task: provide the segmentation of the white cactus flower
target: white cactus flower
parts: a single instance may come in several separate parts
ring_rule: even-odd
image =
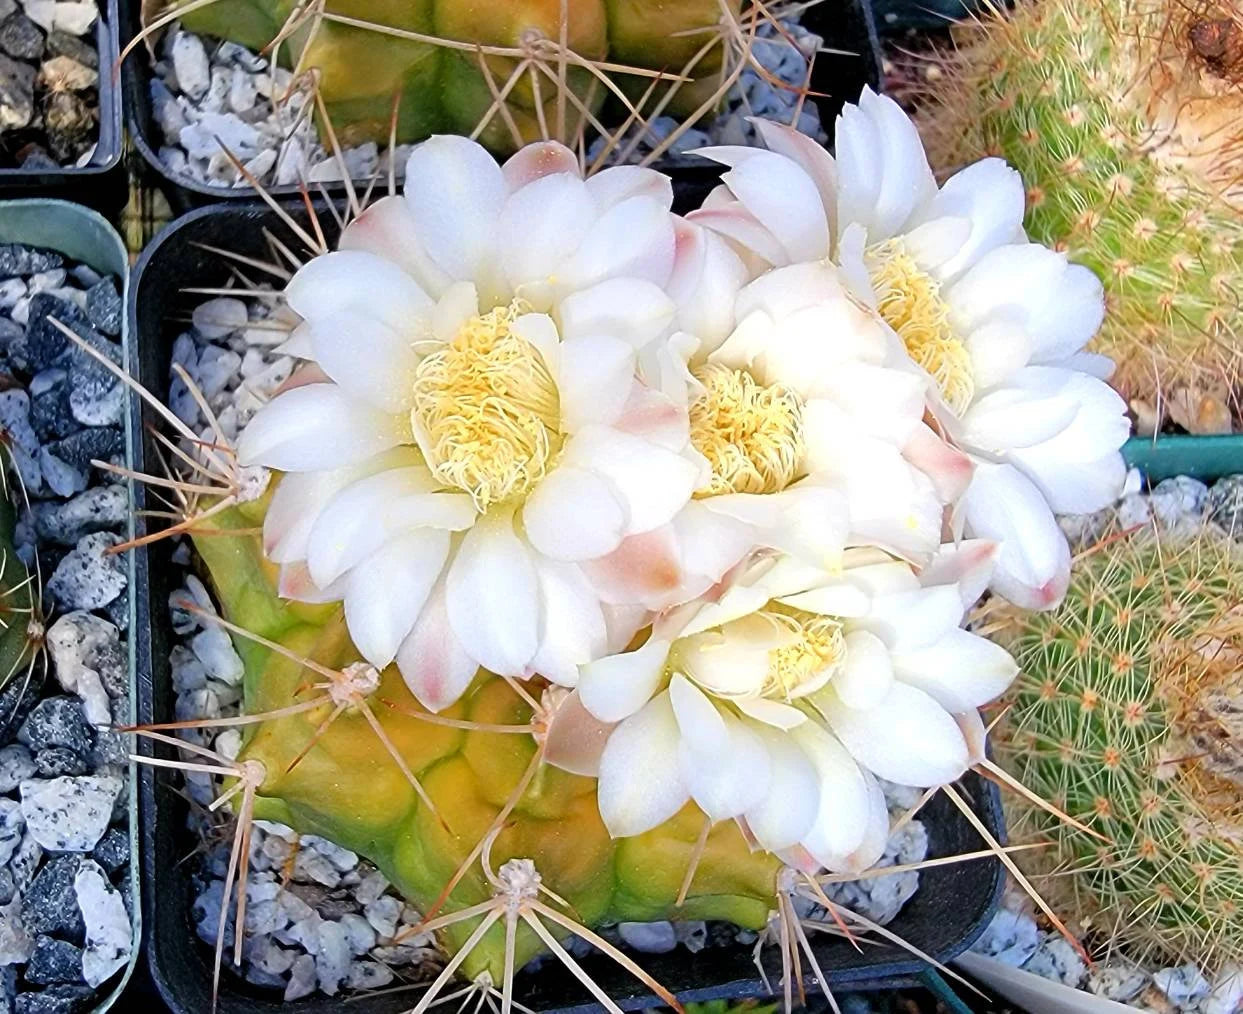
[[[677,307],[663,290],[674,270],[676,245],[669,180],[657,173],[630,167],[609,169],[584,182],[572,152],[555,142],[529,146],[502,167],[478,144],[456,137],[435,137],[414,149],[404,195],[380,200],[344,231],[339,249],[308,262],[288,284],[284,297],[303,320],[288,345],[307,361],[297,381],[256,415],[239,439],[239,459],[284,472],[263,525],[266,553],[282,567],[281,593],[298,599],[343,600],[351,638],[367,660],[380,668],[395,660],[417,698],[434,710],[456,701],[480,666],[507,676],[543,675],[556,682],[574,683],[578,665],[602,654],[616,636],[623,645],[643,618],[641,609],[618,610],[601,602],[581,566],[670,521],[702,483],[706,464],[690,444],[685,409],[635,378],[638,351],[669,334]],[[626,566],[651,566],[641,553]],[[607,579],[608,560],[595,567]]]
[[[1002,693],[1018,672],[1006,651],[961,627],[966,608],[980,595],[991,573],[997,546],[969,541],[943,550],[918,576],[910,565],[874,548],[848,549],[839,570],[831,574],[786,555],[761,554],[711,599],[692,602],[659,618],[642,647],[583,665],[577,692],[582,705],[603,722],[617,722],[600,757],[598,799],[604,823],[615,836],[637,835],[665,821],[691,799],[713,820],[738,819],[761,846],[789,856],[804,852],[829,869],[861,869],[878,859],[888,826],[872,775],[905,785],[932,786],[955,781],[978,757],[976,709]]]
[[[915,562],[926,562],[942,541],[944,508],[962,494],[970,479],[971,461],[948,445],[923,421],[929,379],[911,368],[877,313],[850,295],[834,265],[812,261],[770,270],[737,291],[747,272],[741,260],[719,236],[685,221],[679,224],[679,267],[673,287],[682,326],[698,340],[673,347],[686,356],[683,397],[689,414],[691,443],[709,462],[710,473],[692,501],[665,527],[624,542],[615,554],[618,559],[638,547],[650,557],[663,555],[669,567],[637,575],[643,587],[605,588],[606,595],[637,596],[656,610],[704,593],[750,549],[760,546],[789,552],[825,569],[835,566],[847,544],[879,545]],[[660,586],[656,579],[667,573],[681,576],[671,587]]]
[[[896,333],[911,361],[933,380],[929,404],[946,436],[974,458],[976,469],[957,518],[967,535],[997,540],[1002,546],[993,582],[996,590],[1025,608],[1051,608],[1062,599],[1069,577],[1069,551],[1053,512],[1089,512],[1104,507],[1118,495],[1126,472],[1117,450],[1130,432],[1123,401],[1104,382],[1113,364],[1081,351],[1103,320],[1102,285],[1089,269],[1068,263],[1066,255],[1027,241],[1022,226],[1025,196],[1021,177],[1000,159],[989,158],[963,169],[938,189],[914,125],[893,101],[866,90],[857,106],[848,105],[836,124],[836,159],[797,133],[772,124],[760,124],[769,151],[730,147],[706,149],[701,153],[729,166],[722,189],[692,218],[728,237],[762,265],[777,266],[834,258],[859,298],[876,308]]]

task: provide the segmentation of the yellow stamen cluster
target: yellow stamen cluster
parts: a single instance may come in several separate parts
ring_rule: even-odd
[[[480,510],[525,494],[544,476],[549,460],[560,444],[558,387],[538,350],[524,338],[510,332],[514,320],[530,309],[521,300],[467,320],[452,340],[419,362],[413,389],[412,425],[432,472],[440,481],[469,493]]]
[[[804,458],[803,401],[797,393],[781,385],[760,385],[748,372],[712,363],[693,371],[706,390],[689,408],[691,443],[711,464],[711,480],[695,494],[700,497],[734,493],[777,493],[802,475]]]
[[[969,352],[950,325],[948,305],[940,294],[940,284],[921,268],[904,248],[900,239],[892,239],[872,247],[867,253],[867,261],[873,285],[878,297],[879,313],[901,338],[910,357],[934,379],[947,406],[957,415],[962,415],[970,405],[974,392],[974,381]]]
[[[789,699],[801,696],[813,685],[822,685],[845,663],[846,651],[845,638],[841,623],[830,617],[805,612],[801,610],[773,605],[762,614],[796,635],[792,642],[769,652],[769,667],[762,692],[765,697]]]

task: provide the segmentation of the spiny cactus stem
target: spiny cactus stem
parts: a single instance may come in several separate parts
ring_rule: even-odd
[[[412,708],[381,697],[378,702],[392,710],[417,720],[452,728],[501,734],[518,734],[531,735],[535,733],[537,727],[531,723],[516,725],[482,723],[466,719],[455,719]]]
[[[1000,786],[1018,792],[1024,799],[1054,816],[1063,822],[1107,844],[1113,844],[1112,839],[1069,815],[1049,801],[1042,798],[1038,793],[1034,792],[995,763],[986,758],[974,766],[973,770],[982,777]]]
[[[706,814],[701,829],[693,849],[675,904],[679,908],[683,906],[693,882],[695,874],[706,849],[708,838],[712,828],[712,820]]]
[[[953,803],[964,815],[1015,879],[1062,935],[1091,968],[1093,964],[1091,957],[1022,872],[1014,861],[970,807],[953,785],[945,785],[943,790]]]

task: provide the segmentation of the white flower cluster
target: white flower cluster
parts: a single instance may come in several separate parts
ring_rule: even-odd
[[[1070,558],[1053,512],[1098,510],[1115,496],[1125,476],[1118,449],[1129,431],[1123,403],[1103,381],[1110,364],[1081,351],[1103,319],[1102,286],[1088,270],[1025,238],[1023,183],[1000,159],[986,159],[937,186],[913,126],[893,102],[868,92],[838,120],[836,158],[794,130],[760,124],[767,149],[716,147],[701,153],[729,167],[720,186],[696,213],[674,216],[670,180],[653,170],[616,166],[584,180],[573,153],[557,143],[532,144],[500,167],[481,146],[460,137],[433,137],[412,152],[404,195],[382,199],[343,231],[338,250],[311,261],[287,285],[286,301],[303,319],[286,348],[306,361],[289,386],[252,420],[239,442],[241,462],[283,472],[266,517],[263,542],[287,597],[343,603],[355,647],[374,666],[398,665],[412,693],[431,711],[453,705],[482,670],[510,678],[542,678],[573,691],[567,720],[593,725],[556,762],[599,778],[599,810],[614,836],[642,834],[693,801],[711,820],[737,820],[752,841],[802,868],[865,869],[881,854],[888,823],[876,776],[916,787],[949,783],[981,756],[984,731],[976,709],[1003,691],[1016,673],[1008,654],[962,627],[965,613],[987,587],[1030,609],[1056,606],[1067,586]]]

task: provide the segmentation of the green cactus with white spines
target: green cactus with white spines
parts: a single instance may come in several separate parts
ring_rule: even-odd
[[[727,51],[720,29],[723,19],[738,19],[741,0],[565,0],[565,26],[561,26],[563,0],[520,0],[501,4],[461,0],[329,0],[316,23],[304,16],[310,8],[293,0],[219,0],[181,15],[184,27],[263,50],[288,27],[297,26],[282,44],[283,57],[300,70],[315,70],[326,111],[342,144],[388,140],[394,109],[398,142],[418,141],[434,133],[480,133],[480,141],[501,153],[549,135],[571,143],[586,119],[599,109],[614,88],[640,97],[655,78],[625,73],[621,67],[689,78],[676,85],[667,112],[688,117],[716,92]],[[563,60],[559,52],[563,42],[572,55]],[[650,110],[661,92],[646,103]]]
[[[1238,7],[1205,0],[1105,0],[1084,4],[1069,0],[1020,0],[1014,11],[964,25],[943,75],[930,84],[920,122],[935,170],[948,172],[985,155],[1001,155],[1020,171],[1028,189],[1027,231],[1033,240],[1061,249],[1099,274],[1107,290],[1108,314],[1092,349],[1118,362],[1113,381],[1124,396],[1152,407],[1182,388],[1193,394],[1225,390],[1229,401],[1243,374],[1243,186],[1243,15]]]
[[[1204,961],[1216,967],[1243,959],[1243,683],[1243,617],[1243,549],[1221,533],[1208,530],[1191,537],[1159,536],[1148,530],[1105,541],[1076,564],[1064,606],[1051,613],[1007,612],[996,626],[1024,671],[1006,701],[1011,706],[996,744],[1000,761],[1028,787],[1109,840],[1093,838],[1035,807],[1011,805],[1012,838],[1052,840],[1054,847],[1034,852],[1033,872],[1055,873],[1039,881],[1064,916],[1074,916],[1140,951]]]
[[[493,894],[480,863],[470,858],[528,771],[538,746],[534,737],[432,724],[393,665],[366,694],[372,714],[409,771],[403,773],[359,708],[349,707],[333,718],[334,702],[320,694],[320,706],[294,714],[278,713],[246,727],[238,764],[258,761],[264,774],[250,816],[280,821],[300,832],[318,834],[373,861],[407,899],[429,916],[448,915],[485,901]],[[596,781],[541,764],[505,820],[487,858],[494,870],[511,858],[533,858],[544,885],[569,904],[567,912],[582,925],[672,918],[727,920],[756,930],[765,926],[776,899],[777,858],[752,851],[732,821],[714,827],[697,859],[703,816],[692,804],[657,829],[634,838],[611,840],[596,807]],[[275,567],[264,559],[255,526],[262,521],[266,498],[197,523],[194,540],[226,619],[233,618],[252,635],[233,638],[245,665],[243,714],[260,717],[317,699],[313,685],[323,679],[303,662],[344,672],[360,657],[348,638],[342,605],[304,605],[277,597]],[[452,722],[521,727],[532,721],[532,709],[505,682],[482,671],[462,700],[439,716]],[[504,981],[506,937],[498,924],[466,957],[459,971],[469,980]],[[447,953],[456,953],[480,923],[471,919],[438,930]],[[518,927],[515,968],[546,946],[525,926]],[[677,902],[690,865],[696,868],[683,904]],[[444,898],[441,894],[463,866],[467,872]]]

